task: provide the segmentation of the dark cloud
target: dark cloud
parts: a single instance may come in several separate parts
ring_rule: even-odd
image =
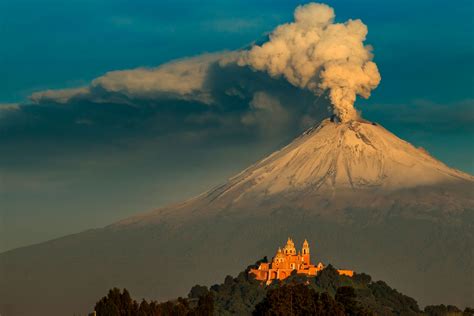
[[[262,72],[256,72],[247,67],[242,67],[232,63],[224,64],[220,62],[221,55],[205,55],[200,57],[169,63],[154,69],[139,69],[108,73],[96,79],[88,86],[75,89],[42,91],[32,95],[33,104],[24,104],[2,112],[0,128],[5,134],[32,139],[49,137],[66,142],[95,136],[94,141],[121,138],[154,138],[166,135],[191,139],[194,144],[200,141],[210,142],[217,141],[227,142],[232,139],[265,141],[265,137],[291,137],[329,115],[329,103],[325,96],[317,98],[309,92],[296,88],[283,79],[275,79]]]

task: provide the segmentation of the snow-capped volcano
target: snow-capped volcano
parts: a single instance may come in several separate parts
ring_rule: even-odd
[[[381,126],[374,123],[355,121],[344,123],[335,123],[328,119],[310,129],[287,146],[269,156],[230,180],[226,187],[226,192],[240,192],[244,194],[250,191],[270,195],[286,191],[317,190],[337,190],[337,188],[352,188],[357,189],[379,187],[385,189],[396,189],[462,180],[467,181],[473,181],[472,176],[450,168],[432,157],[423,149],[417,148],[395,136]]]
[[[0,304],[0,310],[17,315],[47,314],[64,315],[72,311],[88,312],[94,301],[113,286],[125,287],[138,296],[161,300],[184,295],[193,284],[212,284],[226,275],[240,271],[243,264],[255,261],[265,255],[272,256],[275,245],[292,235],[299,240],[308,239],[312,248],[312,259],[360,271],[367,271],[376,278],[385,280],[424,304],[446,303],[464,306],[473,302],[474,197],[474,181],[472,176],[450,168],[421,150],[400,139],[377,124],[362,121],[336,122],[325,120],[296,139],[288,145],[230,179],[224,184],[182,203],[125,219],[109,226],[0,254],[3,272],[0,278],[0,296],[9,304]]]
[[[112,225],[117,227],[137,224],[144,225],[165,221],[173,221],[184,222],[201,217],[207,218],[238,213],[242,216],[262,216],[270,214],[276,210],[297,208],[335,221],[346,221],[348,217],[353,217],[353,208],[374,209],[364,220],[371,221],[375,217],[379,220],[387,215],[386,209],[398,209],[397,206],[404,205],[404,216],[417,217],[429,209],[429,217],[434,220],[452,220],[451,214],[461,211],[465,205],[474,206],[472,199],[463,194],[455,198],[443,191],[448,187],[447,191],[467,191],[474,183],[473,176],[451,168],[431,156],[423,148],[417,148],[396,136],[378,124],[366,121],[335,122],[331,119],[326,119],[303,133],[288,145],[261,160],[230,179],[224,184],[182,203],[129,218]]]

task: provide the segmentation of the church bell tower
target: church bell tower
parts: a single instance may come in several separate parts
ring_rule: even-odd
[[[303,243],[302,249],[302,253],[303,261],[305,264],[310,264],[310,251],[308,241],[305,239]]]

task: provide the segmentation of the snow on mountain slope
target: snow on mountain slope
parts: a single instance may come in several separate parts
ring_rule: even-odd
[[[353,121],[346,123],[335,123],[325,119],[320,125],[309,130],[287,146],[240,173],[228,182],[222,196],[229,192],[241,191],[241,196],[250,191],[270,195],[285,191],[318,190],[335,190],[339,188],[352,188],[356,189],[378,187],[385,189],[397,189],[459,180],[472,181],[472,176],[450,168],[432,157],[422,149],[419,149],[400,139],[379,125],[365,122]]]
[[[474,184],[473,176],[451,168],[432,157],[424,150],[416,147],[402,140],[379,125],[364,121],[352,121],[339,124],[328,119],[308,130],[285,147],[277,151],[230,179],[224,184],[182,203],[135,216],[121,221],[113,225],[145,224],[173,218],[178,221],[184,221],[197,216],[211,217],[218,214],[238,212],[242,216],[249,216],[269,214],[276,209],[289,208],[302,208],[321,215],[327,214],[335,220],[340,210],[351,208],[377,209],[379,213],[389,209],[396,205],[404,205],[405,209],[414,210],[410,216],[419,216],[420,210],[432,210],[436,217],[446,219],[445,215],[463,211],[466,205],[472,206],[474,202],[465,191],[469,191]]]

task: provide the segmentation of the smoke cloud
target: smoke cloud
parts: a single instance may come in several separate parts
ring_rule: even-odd
[[[80,100],[87,100],[99,103],[112,102],[130,104],[134,104],[133,100],[155,100],[165,98],[183,100],[198,101],[204,104],[210,104],[214,101],[210,97],[210,92],[205,86],[205,82],[212,64],[221,59],[224,53],[215,53],[213,54],[204,54],[196,57],[173,61],[155,68],[138,68],[129,70],[111,71],[93,80],[88,86],[68,89],[50,90],[35,92],[29,98],[33,103],[38,104],[51,102],[65,104]]]
[[[342,122],[358,118],[354,105],[357,95],[368,98],[372,90],[378,86],[381,78],[376,65],[372,60],[371,46],[364,44],[368,30],[366,26],[359,20],[349,20],[344,23],[334,23],[335,14],[332,8],[324,4],[312,3],[295,8],[294,16],[294,22],[280,25],[270,34],[269,41],[261,45],[255,45],[250,50],[242,52],[237,62],[242,66],[249,66],[255,70],[266,71],[271,77],[278,77],[282,76],[295,86],[308,89],[319,96],[328,89],[331,102],[334,107],[334,112]]]
[[[248,50],[232,51],[202,55],[170,62],[155,68],[140,68],[109,72],[93,80],[88,86],[69,89],[40,91],[30,95],[30,100],[35,104],[52,103],[66,104],[82,101],[89,101],[97,103],[140,104],[147,100],[155,104],[158,100],[180,100],[200,103],[209,106],[214,106],[220,102],[221,89],[225,89],[225,95],[245,99],[240,89],[248,68],[255,80],[263,75],[270,80],[266,81],[270,87],[274,78],[286,81],[294,87],[309,91],[318,97],[327,91],[334,109],[333,111],[343,122],[359,118],[354,106],[357,95],[368,98],[372,90],[377,87],[381,79],[369,45],[364,45],[368,28],[359,20],[349,20],[344,23],[334,23],[335,14],[332,8],[324,4],[311,3],[296,8],[294,15],[294,22],[278,26],[269,36],[269,40],[261,45],[255,45]],[[283,112],[276,106],[264,109],[258,106],[258,101],[247,104],[253,112],[242,119],[244,125],[249,126],[262,121],[263,116],[275,115],[281,117]],[[251,94],[256,92],[254,87],[246,91]],[[261,101],[262,97],[258,93],[255,100]],[[232,84],[223,87],[223,81]],[[275,105],[275,102],[265,103]]]

